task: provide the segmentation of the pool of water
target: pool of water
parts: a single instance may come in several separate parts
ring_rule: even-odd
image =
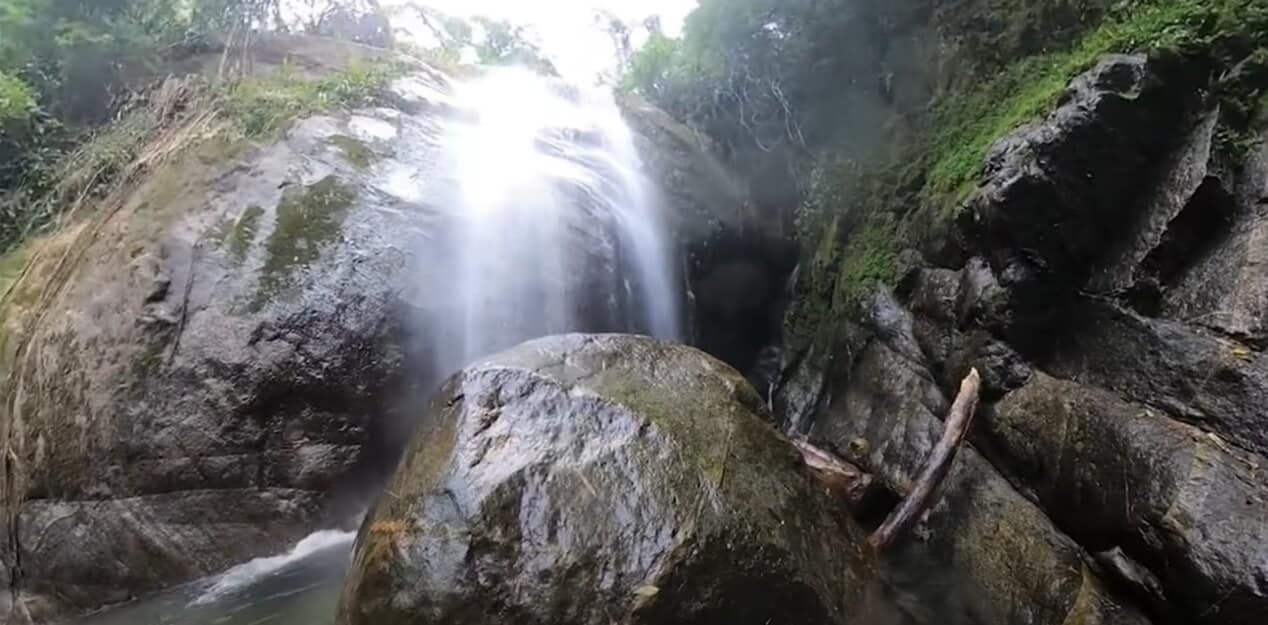
[[[175,588],[126,605],[105,610],[75,621],[71,625],[333,625],[341,582],[349,564],[353,534],[326,530],[306,538],[287,554],[253,560],[214,577]]]

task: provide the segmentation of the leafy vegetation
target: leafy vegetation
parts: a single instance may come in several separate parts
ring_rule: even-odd
[[[0,125],[13,121],[25,120],[35,108],[35,96],[28,85],[23,81],[15,76],[0,72]]]
[[[267,137],[281,130],[290,120],[328,110],[368,105],[375,101],[390,82],[403,74],[406,68],[394,62],[375,62],[353,62],[346,68],[327,77],[314,80],[301,75],[289,65],[270,75],[247,77],[234,84],[222,100],[221,106],[249,138]]]
[[[280,21],[279,0],[0,0],[0,253],[88,198],[93,188],[111,180],[130,163],[163,120],[147,103],[152,78],[179,66],[180,59],[214,49],[211,41],[242,42],[245,30],[263,27],[287,29]],[[398,70],[388,63],[365,63],[318,81],[305,80],[292,70],[269,77],[226,82],[219,102],[248,136],[259,137],[279,129],[288,117],[369,101]],[[326,6],[311,22],[295,25],[303,30],[321,30],[327,21],[365,0],[309,0],[307,4]]]
[[[23,187],[6,195],[0,195],[0,251],[6,250],[75,206],[89,195],[95,186],[112,179],[133,161],[159,122],[153,111],[145,106],[126,113],[118,122],[104,128],[86,133],[81,141],[63,153],[51,149],[38,155],[39,161],[27,171]]]
[[[454,65],[469,61],[485,65],[516,65],[526,67],[544,75],[557,75],[557,70],[534,40],[534,33],[527,27],[502,20],[479,16],[468,20],[455,17],[421,4],[407,4],[399,7],[398,12],[407,13],[421,23],[425,31],[422,36],[432,41],[432,46],[426,48],[428,58],[445,64]]]

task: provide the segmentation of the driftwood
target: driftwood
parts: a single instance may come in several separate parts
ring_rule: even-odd
[[[944,423],[944,432],[914,483],[911,491],[868,540],[871,545],[878,553],[888,547],[903,536],[919,519],[932,502],[935,493],[948,473],[959,448],[967,434],[977,407],[980,387],[980,376],[976,369],[972,369],[962,382],[959,392]]]
[[[847,509],[854,513],[863,510],[877,486],[872,476],[855,466],[840,459],[834,455],[803,441],[794,441],[795,445],[802,455],[804,462],[814,478],[826,487],[831,494],[844,502]]]

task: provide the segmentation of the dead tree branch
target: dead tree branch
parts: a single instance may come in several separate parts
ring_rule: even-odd
[[[877,552],[884,550],[907,533],[931,504],[935,493],[948,473],[959,448],[967,434],[978,405],[980,385],[980,375],[976,369],[972,369],[962,382],[959,392],[944,423],[944,432],[917,478],[910,493],[871,536],[868,541]]]
[[[794,441],[795,445],[800,452],[806,465],[810,470],[813,477],[827,488],[828,492],[845,503],[847,509],[856,513],[863,510],[876,485],[871,475],[825,451],[804,441]]]

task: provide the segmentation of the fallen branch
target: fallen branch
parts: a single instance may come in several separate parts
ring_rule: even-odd
[[[977,409],[980,386],[980,376],[976,369],[972,369],[962,382],[959,392],[944,423],[945,429],[942,437],[935,446],[908,495],[871,536],[868,541],[876,552],[884,550],[907,533],[933,501],[933,496],[946,476],[961,445],[970,427],[973,415]]]
[[[855,513],[862,511],[875,488],[874,478],[855,466],[841,460],[835,456],[804,441],[795,441],[794,444],[801,453],[804,461],[815,479],[826,487],[831,494],[844,502],[848,510]]]

